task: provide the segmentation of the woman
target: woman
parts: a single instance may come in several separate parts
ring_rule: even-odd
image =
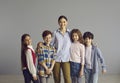
[[[70,62],[69,64],[70,53],[69,51],[71,43],[70,36],[70,30],[68,29],[67,28],[68,21],[66,17],[62,15],[62,17],[61,15],[58,19],[58,23],[60,27],[53,33],[53,39],[52,43],[56,49],[57,51],[57,58],[54,60],[56,61],[53,71],[54,79],[55,83],[60,83],[61,81],[61,76],[60,78],[61,74],[60,76],[61,72],[61,68],[62,68],[64,79],[64,83],[71,83],[70,74]]]

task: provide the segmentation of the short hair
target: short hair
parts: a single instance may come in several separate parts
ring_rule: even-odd
[[[63,18],[67,21],[68,21],[67,17],[63,15],[62,15],[58,18],[58,22]]]
[[[52,32],[48,30],[45,30],[42,34],[42,36],[43,38],[50,34],[52,37]]]
[[[94,39],[94,37],[93,33],[89,32],[85,32],[83,35],[83,39],[89,38],[90,39]]]

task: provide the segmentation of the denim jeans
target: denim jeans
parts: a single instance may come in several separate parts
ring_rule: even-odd
[[[71,79],[72,83],[82,83],[82,78],[80,77],[72,77],[71,75]]]
[[[25,83],[31,83],[31,81],[34,83],[38,83],[38,80],[33,80],[33,78],[28,69],[24,69],[26,70],[23,70],[24,79]]]
[[[39,75],[39,83],[49,83],[49,79],[51,78],[47,77],[40,77]]]
[[[82,78],[78,75],[80,75],[81,64],[80,63],[70,62],[70,72],[71,70],[70,74],[71,72],[71,77],[72,83],[81,83],[82,82]]]
[[[92,69],[88,69],[86,68],[84,69],[85,73],[85,83],[97,83],[98,81],[98,72],[94,73],[93,74]]]

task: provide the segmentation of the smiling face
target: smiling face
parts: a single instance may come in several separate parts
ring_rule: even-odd
[[[60,28],[65,29],[66,29],[68,23],[66,19],[65,18],[61,18],[58,23],[59,23]]]
[[[30,37],[31,36],[26,36],[24,40],[24,44],[29,45],[31,45],[32,41]]]
[[[52,39],[52,35],[50,34],[48,34],[48,35],[44,37],[44,41],[48,46],[50,44]]]
[[[73,33],[72,36],[73,42],[77,42],[79,39],[79,37],[77,33]]]
[[[87,46],[88,46],[92,45],[92,41],[93,41],[91,38],[87,37],[84,39],[84,41],[86,45]]]

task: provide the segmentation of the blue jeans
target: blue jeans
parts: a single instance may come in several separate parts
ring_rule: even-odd
[[[72,83],[82,83],[82,78],[80,77],[72,77],[71,75],[71,79]]]
[[[86,68],[84,69],[85,75],[85,83],[97,83],[98,81],[98,72],[94,73],[93,74],[92,69],[88,69]]]
[[[72,83],[81,83],[82,82],[82,78],[78,75],[80,75],[81,65],[80,63],[70,62],[70,72],[71,70],[70,74],[71,72],[71,77]]]
[[[38,80],[34,80],[28,69],[24,69],[26,70],[23,70],[24,79],[25,83],[31,83],[31,81],[34,83],[38,83]]]
[[[47,77],[40,77],[39,75],[39,78],[40,82],[38,83],[49,83],[49,79],[51,78]]]

